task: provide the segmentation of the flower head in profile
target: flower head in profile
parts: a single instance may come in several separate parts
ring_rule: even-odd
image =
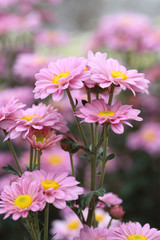
[[[131,222],[127,222],[129,223],[122,223],[119,227],[113,228],[110,230],[109,235],[109,239],[112,240],[149,240],[159,240],[160,238],[160,231],[154,228],[150,228],[150,225],[148,224],[146,224],[142,227],[140,223],[136,222],[135,223]]]
[[[66,122],[60,113],[50,105],[46,106],[45,104],[41,103],[38,105],[33,105],[32,107],[25,110],[21,110],[19,116],[16,120],[16,122],[14,126],[10,129],[9,128],[9,133],[7,137],[9,137],[12,139],[19,137],[22,133],[22,135],[25,139],[27,135],[28,134],[31,127],[34,129],[41,130],[45,127],[51,127],[53,130],[62,132],[66,132],[68,129],[66,126]]]
[[[43,193],[43,189],[40,183],[39,183],[35,178],[33,182],[33,179],[22,176],[23,177],[10,185],[6,185],[1,193],[0,198],[1,199],[0,204],[0,214],[6,213],[5,214],[4,219],[8,218],[11,214],[12,215],[12,219],[15,220],[19,219],[20,217],[25,218],[28,216],[28,212],[31,211],[35,212],[40,211],[44,209],[46,203],[45,200]]]
[[[86,225],[84,225],[84,226],[80,231],[80,236],[78,237],[76,237],[72,240],[107,240],[108,232],[108,230],[104,228],[95,228],[91,227],[91,228]]]
[[[83,188],[76,186],[80,183],[76,181],[74,177],[68,176],[68,173],[64,173],[58,174],[59,173],[53,171],[47,172],[43,170],[37,170],[32,172],[25,172],[25,176],[27,176],[30,178],[37,179],[41,184],[43,188],[43,191],[46,202],[53,204],[55,207],[61,209],[66,207],[66,201],[74,200],[78,199],[78,195],[79,195],[83,193]]]
[[[148,95],[148,88],[149,80],[145,79],[144,74],[142,73],[138,73],[137,70],[131,69],[133,70],[128,70],[116,60],[111,58],[106,60],[106,55],[107,54],[98,52],[94,55],[91,51],[89,51],[88,58],[89,58],[88,63],[89,69],[91,73],[91,77],[90,77],[93,82],[103,89],[110,87],[112,84],[119,87],[123,90],[124,90],[128,89],[132,91],[135,96],[135,92],[147,93]]]
[[[118,205],[122,203],[123,202],[121,198],[120,198],[115,194],[111,192],[109,192],[105,194],[104,195],[103,197],[99,197],[100,200],[104,201],[107,205],[112,206]],[[104,203],[100,202],[98,202],[97,207],[100,207],[105,208],[106,206]]]
[[[33,92],[35,93],[35,99],[39,98],[43,99],[47,97],[48,95],[52,94],[52,97],[53,101],[58,101],[63,98],[64,94],[64,91],[69,88],[72,89],[78,89],[83,87],[83,82],[81,81],[85,81],[88,76],[88,72],[83,70],[86,68],[86,59],[84,58],[69,57],[67,58],[60,59],[55,62],[51,62],[48,66],[48,68],[44,68],[40,70],[40,72],[35,75],[36,80],[37,80],[35,84],[36,86]]]
[[[100,100],[94,100],[90,103],[86,103],[84,107],[83,105],[76,113],[76,117],[77,116],[81,118],[84,118],[83,122],[93,123],[95,122],[99,122],[99,124],[103,124],[106,122],[111,125],[112,130],[116,133],[121,135],[124,131],[123,123],[124,124],[126,124],[132,127],[132,125],[127,121],[130,120],[142,121],[142,118],[138,117],[138,115],[140,112],[140,110],[134,109],[132,109],[132,106],[128,105],[121,105],[121,101],[116,102],[114,105],[110,106],[108,104],[107,105],[103,99],[98,99]]]
[[[32,146],[38,150],[40,150],[48,148],[56,144],[57,141],[61,140],[61,139],[63,135],[56,135],[55,130],[51,130],[51,128],[49,127],[43,127],[43,129],[42,130],[38,130],[33,128],[31,128],[27,136],[27,139]]]

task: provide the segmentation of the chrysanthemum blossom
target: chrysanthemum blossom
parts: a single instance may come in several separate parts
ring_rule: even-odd
[[[116,102],[114,105],[110,106],[109,105],[105,103],[103,99],[98,99],[100,100],[93,100],[92,103],[87,103],[76,112],[76,116],[80,118],[84,118],[85,119],[81,122],[86,122],[90,123],[99,122],[99,124],[103,124],[106,122],[111,125],[112,130],[116,133],[121,135],[124,131],[124,130],[123,124],[127,124],[131,127],[133,126],[127,121],[130,120],[142,121],[142,118],[138,117],[138,115],[140,112],[140,110],[134,109],[132,109],[132,106],[128,105],[121,105],[121,101]]]
[[[80,230],[80,235],[79,237],[75,237],[74,240],[107,240],[108,232],[108,230],[104,228],[95,228],[91,227],[90,229],[87,225],[84,225],[83,229]]]
[[[140,223],[136,222],[135,223],[131,222],[127,222],[129,223],[122,223],[119,227],[113,228],[111,229],[109,233],[109,238],[107,239],[114,240],[159,240],[160,238],[160,231],[154,228],[150,228],[150,225],[148,224],[146,224],[142,227]]]
[[[128,70],[116,60],[111,58],[106,60],[106,55],[107,54],[98,52],[94,55],[90,50],[87,57],[89,58],[88,63],[89,69],[91,73],[91,80],[95,83],[100,87],[104,89],[110,87],[112,84],[119,87],[123,90],[124,90],[128,89],[132,91],[135,96],[135,92],[147,93],[148,95],[148,85],[150,81],[146,79],[143,73],[138,73],[137,70],[133,69],[132,70]]]
[[[27,134],[28,134],[31,127],[38,130],[42,130],[44,126],[45,127],[51,127],[53,130],[62,132],[66,132],[68,129],[66,126],[66,122],[60,113],[50,105],[46,106],[45,104],[41,103],[37,106],[33,105],[32,107],[25,110],[22,110],[16,120],[16,124],[10,130],[9,128],[9,133],[6,139],[9,137],[12,139],[19,137],[22,133],[23,138],[26,138]]]
[[[107,205],[112,206],[118,205],[122,203],[124,201],[121,199],[115,194],[111,192],[109,192],[105,194],[104,195],[103,197],[99,197],[100,200],[104,201]],[[105,208],[106,206],[104,203],[100,202],[98,202],[97,207],[100,207]]]
[[[43,127],[43,129],[42,130],[38,130],[33,128],[31,128],[28,135],[27,134],[27,139],[32,146],[38,150],[40,150],[48,148],[54,145],[55,145],[55,143],[61,139],[62,139],[63,135],[56,135],[55,131],[53,129],[52,131],[50,127]]]
[[[43,190],[41,185],[35,178],[34,180],[23,176],[23,177],[10,185],[6,185],[0,196],[1,201],[0,202],[0,214],[4,214],[5,213],[4,219],[8,218],[11,214],[12,215],[12,219],[15,220],[19,219],[20,217],[25,218],[27,217],[30,210],[34,212],[41,211],[44,209],[46,202],[43,194]]]
[[[43,191],[46,202],[53,204],[56,208],[62,209],[66,207],[66,201],[74,200],[78,199],[78,195],[82,194],[83,192],[83,188],[76,185],[80,182],[76,181],[74,177],[68,176],[68,173],[63,173],[59,174],[56,172],[50,171],[52,172],[46,172],[43,170],[37,170],[30,173],[31,172],[27,172],[24,174],[30,178],[36,178],[41,184],[43,188]]]
[[[105,228],[107,228],[111,220],[111,216],[103,209],[99,208],[96,208],[95,211],[95,218],[98,223],[98,227]],[[116,227],[120,225],[120,221],[117,219],[113,219],[111,223],[110,228]]]
[[[73,57],[70,57],[66,58],[60,59],[55,62],[51,62],[48,66],[48,68],[44,68],[40,70],[40,72],[35,75],[36,80],[37,80],[35,84],[36,86],[33,92],[35,93],[35,99],[39,98],[43,99],[47,97],[48,95],[52,94],[52,97],[53,101],[58,101],[63,98],[64,94],[64,91],[69,88],[72,89],[79,89],[83,87],[83,82],[81,81],[85,81],[88,76],[88,72],[84,70],[86,67],[86,59],[82,57],[80,58]]]
[[[0,107],[0,128],[7,130],[15,124],[16,118],[20,115],[20,111],[23,111],[21,110],[25,105],[21,103],[16,99],[13,96],[5,105]]]

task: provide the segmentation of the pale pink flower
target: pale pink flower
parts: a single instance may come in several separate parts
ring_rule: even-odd
[[[83,229],[80,230],[80,235],[79,237],[75,237],[74,240],[99,240],[97,239],[101,240],[99,239],[103,240],[107,240],[108,232],[108,230],[104,228],[95,228],[91,227],[90,229],[87,225],[84,225]]]
[[[111,125],[112,130],[116,133],[121,135],[124,131],[124,130],[123,124],[127,124],[131,127],[133,126],[127,121],[130,120],[142,121],[142,118],[138,117],[138,115],[140,112],[140,110],[134,109],[132,109],[132,106],[128,105],[121,105],[121,101],[116,102],[113,106],[109,106],[109,105],[105,103],[103,99],[98,99],[100,100],[93,100],[92,103],[87,103],[76,112],[76,116],[77,116],[85,119],[81,122],[86,122],[90,123],[99,122],[99,124],[103,124],[106,122]]]
[[[66,126],[66,122],[60,113],[58,113],[58,110],[53,108],[51,105],[46,106],[45,104],[41,103],[37,106],[33,105],[32,107],[25,110],[21,110],[19,116],[16,116],[16,122],[14,126],[10,129],[6,139],[10,138],[13,139],[19,137],[22,133],[22,135],[25,139],[28,133],[29,133],[30,127],[35,128],[33,129],[42,130],[44,126],[45,127],[51,127],[53,130],[62,132],[66,132],[68,129]]]
[[[130,240],[134,240],[138,239],[143,240],[159,240],[160,238],[160,231],[159,231],[155,228],[150,228],[150,225],[148,224],[146,224],[142,227],[140,223],[136,222],[135,223],[131,222],[127,222],[129,223],[122,223],[119,227],[113,228],[109,231],[109,233],[108,240],[125,240],[123,239]]]
[[[80,182],[76,181],[74,177],[68,176],[68,173],[64,172],[60,174],[54,171],[46,172],[43,170],[37,170],[32,172],[25,172],[25,176],[27,176],[30,178],[36,178],[41,184],[43,188],[43,191],[46,202],[53,204],[56,208],[62,209],[66,207],[66,201],[74,200],[78,199],[78,195],[82,194],[83,192],[83,188],[76,185]]]
[[[5,214],[4,219],[8,218],[11,214],[13,220],[17,220],[21,217],[25,218],[27,217],[30,210],[34,212],[41,211],[44,209],[46,203],[43,194],[43,190],[41,184],[36,180],[31,179],[23,176],[23,177],[16,182],[14,182],[10,185],[5,186],[0,196],[1,199],[0,204],[0,214],[6,213]]]
[[[4,106],[0,106],[0,128],[7,130],[15,124],[16,118],[20,115],[20,111],[22,111],[21,108],[23,108],[25,105],[21,103],[16,99],[15,100],[13,96]]]
[[[95,218],[98,223],[98,227],[103,228],[107,228],[108,224],[110,223],[111,217],[106,211],[100,208],[96,208],[95,211]],[[120,225],[120,220],[117,220],[113,219],[111,223],[110,229],[111,228],[116,227]]]
[[[92,79],[93,85],[88,86],[90,85],[88,84],[86,79],[86,83],[88,87],[93,87],[96,83],[99,87],[103,88],[107,88],[111,86],[112,84],[116,86],[118,86],[123,90],[124,90],[128,89],[132,91],[135,96],[135,92],[147,93],[148,95],[148,88],[149,80],[145,79],[144,74],[142,73],[138,73],[137,70],[133,69],[132,70],[128,70],[116,60],[111,58],[106,60],[106,55],[107,54],[98,52],[94,55],[91,51],[89,51],[88,56],[88,64],[90,72],[91,72],[90,81],[90,83]]]
[[[112,206],[121,204],[123,201],[122,199],[121,199],[115,194],[111,192],[109,192],[105,194],[104,195],[103,197],[99,197],[100,200],[104,201],[107,205]],[[97,207],[100,207],[105,208],[106,206],[104,203],[100,202],[98,202]]]
[[[155,122],[148,122],[150,123],[145,123],[138,131],[131,133],[128,135],[126,143],[129,148],[134,150],[139,149],[141,149],[147,152],[152,155],[152,154],[157,155],[160,153],[160,124]]]
[[[86,59],[83,58],[69,57],[67,58],[60,59],[55,62],[51,62],[48,66],[48,68],[44,68],[40,70],[40,72],[35,75],[35,76],[37,80],[35,84],[36,86],[33,92],[35,93],[35,99],[39,98],[43,99],[47,97],[48,95],[52,94],[52,97],[54,101],[58,101],[63,98],[64,94],[64,91],[69,88],[72,89],[78,89],[83,87],[83,82],[81,81],[85,81],[88,77],[88,73],[84,70],[86,66]]]
[[[40,150],[48,148],[56,144],[56,142],[62,139],[63,135],[56,135],[55,130],[51,130],[51,128],[49,127],[43,127],[43,129],[39,130],[32,128],[30,130],[27,136],[27,139],[32,146],[38,150]]]
[[[11,183],[16,181],[18,178],[18,176],[11,174],[6,174],[5,172],[5,175],[0,176],[0,193],[3,191],[4,187],[4,186],[9,185],[11,185]]]

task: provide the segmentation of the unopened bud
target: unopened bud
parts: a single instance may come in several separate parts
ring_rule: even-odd
[[[67,137],[67,135],[64,135],[60,142],[61,148],[65,151],[72,153],[73,153],[77,152],[77,148],[73,148],[73,144],[77,142],[76,141],[74,137],[70,132]]]
[[[121,219],[124,215],[125,213],[122,206],[118,205],[116,205],[114,206],[109,209],[109,213],[112,218],[115,219]]]

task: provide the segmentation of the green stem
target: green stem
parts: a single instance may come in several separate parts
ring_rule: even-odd
[[[33,240],[37,240],[36,233],[35,233],[32,221],[30,214],[28,214],[28,220],[31,232]]]
[[[48,240],[48,230],[49,216],[49,203],[46,203],[45,212],[44,227],[44,240]]]
[[[73,154],[69,152],[70,158],[71,167],[72,171],[72,174],[75,178],[75,173],[73,161]]]
[[[113,218],[112,220],[112,216],[108,224],[107,229],[109,229],[111,225]]]
[[[103,141],[104,131],[104,126],[103,126],[100,137],[99,138],[98,144],[96,145],[96,149],[99,149]]]
[[[35,149],[34,162],[34,169],[35,169],[37,158],[37,149]]]
[[[18,159],[15,151],[11,141],[9,138],[7,141],[11,152],[13,156],[17,166],[20,173],[21,174],[23,174],[23,172],[18,161]]]
[[[87,139],[86,141],[85,135],[82,128],[78,117],[74,115],[75,116],[75,120],[78,127],[80,133],[82,137],[83,141],[86,146],[88,146]],[[76,109],[74,104],[72,96],[69,90],[69,89],[66,90],[69,100],[70,100],[70,104],[71,104],[73,112],[75,113]]]
[[[38,170],[40,170],[40,158],[42,153],[40,149],[38,152]]]
[[[29,171],[32,171],[33,163],[33,148],[34,147],[30,146],[30,160]]]
[[[110,95],[109,96],[108,104],[110,107],[112,102],[114,91],[114,85],[111,85]]]
[[[108,141],[108,123],[104,123],[104,138],[103,153],[103,160],[102,164],[101,173],[99,185],[99,189],[100,188],[102,187],[105,173],[106,157],[107,153]]]
[[[39,227],[38,213],[39,212],[35,212],[34,215],[36,227],[37,235],[37,240],[41,240],[40,228]]]

